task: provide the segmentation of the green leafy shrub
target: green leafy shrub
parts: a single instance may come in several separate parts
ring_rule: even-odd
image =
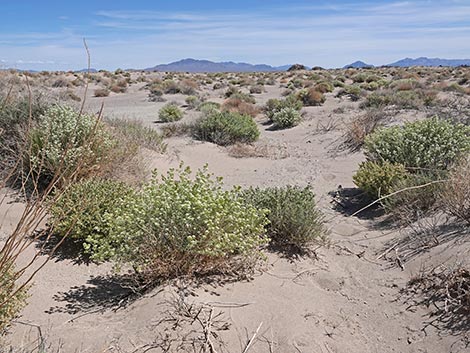
[[[432,118],[417,122],[407,123],[403,126],[395,126],[376,130],[365,139],[365,153],[369,160],[376,161],[387,161],[394,164],[403,164],[407,169],[414,168],[428,170],[445,170],[459,158],[462,154],[470,151],[470,127],[458,124],[454,124],[437,118]]]
[[[191,95],[185,99],[185,103],[186,103],[189,109],[196,109],[201,103],[200,99],[197,96]]]
[[[304,188],[296,186],[287,186],[262,189],[258,188],[251,188],[243,191],[243,197],[249,205],[253,205],[259,209],[269,209],[268,217],[270,222],[267,226],[267,232],[273,245],[293,247],[301,250],[313,242],[319,240],[324,236],[325,232],[323,225],[323,217],[316,207],[315,197],[312,191],[309,187]]]
[[[260,133],[256,124],[252,117],[247,115],[243,115],[233,112],[216,112],[207,115],[199,119],[195,124],[193,128],[193,136],[200,140],[212,142],[221,145],[228,145],[240,142],[250,143],[256,141],[259,137]]]
[[[302,121],[302,117],[298,110],[291,108],[282,108],[281,110],[276,112],[273,116],[272,120],[276,128],[283,129],[292,127],[297,125]]]
[[[64,179],[72,176],[75,180],[92,175],[99,174],[109,160],[109,153],[116,143],[111,137],[100,120],[92,115],[82,114],[67,106],[54,105],[47,109],[45,113],[39,119],[39,123],[29,131],[30,150],[26,153],[28,161],[24,164],[32,167],[32,173],[39,175],[41,179],[49,180],[57,173]]]
[[[183,113],[177,105],[173,103],[168,103],[161,108],[159,112],[159,119],[163,122],[173,122],[182,119],[183,115]]]
[[[353,179],[355,184],[370,196],[376,198],[389,194],[396,184],[407,176],[407,172],[404,166],[400,164],[393,164],[387,161],[380,163],[372,161],[362,162]]]
[[[52,205],[50,209],[51,221],[54,231],[63,236],[67,235],[71,238],[82,243],[87,254],[94,254],[102,242],[109,242],[108,238],[111,228],[107,215],[111,213],[117,216],[126,206],[129,199],[134,196],[134,192],[132,188],[123,183],[110,180],[94,180],[90,179],[71,185]]]
[[[288,95],[285,99],[281,100],[277,99],[269,99],[265,105],[264,110],[269,120],[272,121],[275,114],[285,108],[293,109],[299,111],[301,110],[303,106],[301,101],[294,95]]]
[[[220,111],[221,106],[220,104],[216,102],[207,101],[202,103],[201,103],[198,108],[198,109],[203,115],[207,115]]]
[[[102,242],[95,247],[93,258],[100,260],[112,259],[119,264],[131,264],[144,281],[153,281],[160,278],[235,270],[233,266],[244,267],[253,264],[252,260],[259,257],[259,247],[267,242],[264,228],[268,221],[264,210],[259,210],[252,206],[247,206],[239,196],[239,189],[223,190],[222,178],[213,178],[205,169],[199,170],[192,179],[190,168],[171,170],[160,178],[156,174],[147,185],[121,209],[108,215],[111,228],[108,237],[102,238]]]

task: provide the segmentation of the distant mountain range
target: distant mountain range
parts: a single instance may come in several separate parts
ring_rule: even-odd
[[[198,60],[189,58],[167,64],[158,65],[150,68],[146,68],[145,71],[177,72],[254,72],[262,72],[285,71],[292,65],[279,66],[275,67],[264,64],[255,65],[246,63],[224,62],[214,62],[207,60]]]
[[[470,65],[470,59],[448,59],[434,58],[420,57],[415,59],[411,58],[406,58],[384,66],[388,66],[403,67],[418,66],[435,67],[439,66],[458,67],[456,66]]]

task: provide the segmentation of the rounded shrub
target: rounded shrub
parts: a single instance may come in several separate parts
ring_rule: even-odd
[[[376,161],[387,161],[394,164],[401,164],[408,169],[425,170],[431,171],[440,170],[445,170],[457,160],[461,155],[470,151],[470,127],[459,124],[456,124],[446,121],[434,118],[405,124],[404,126],[396,126],[379,129],[366,137],[365,142],[365,153],[369,160]]]
[[[200,104],[197,109],[204,115],[207,115],[216,112],[220,111],[221,106],[220,104],[216,102],[207,101]]]
[[[408,174],[405,168],[402,164],[394,164],[387,161],[380,163],[372,161],[367,161],[360,164],[359,169],[353,177],[354,182],[358,187],[364,191],[370,196],[376,198],[389,194],[397,182],[405,178]]]
[[[33,173],[45,179],[49,179],[59,174],[62,178],[71,177],[75,180],[99,173],[110,157],[109,151],[115,146],[116,142],[106,130],[102,122],[92,115],[82,114],[67,106],[56,105],[50,107],[39,119],[39,123],[29,131],[29,139],[30,147],[26,154],[27,163],[31,168]]]
[[[266,104],[264,108],[266,115],[271,122],[275,114],[285,108],[293,109],[297,111],[301,110],[303,106],[301,101],[294,95],[291,94],[282,100],[276,99],[269,99]]]
[[[308,89],[304,89],[298,92],[298,96],[305,106],[318,106],[324,103],[326,99],[323,93],[320,92],[313,87]]]
[[[83,244],[86,253],[91,254],[95,253],[95,248],[109,236],[110,230],[110,225],[107,215],[111,213],[118,215],[126,205],[129,199],[134,196],[134,190],[129,186],[121,182],[109,180],[96,180],[90,179],[75,184],[68,187],[52,205],[50,209],[51,219],[51,224],[55,232],[60,235],[69,237]]]
[[[173,122],[182,119],[183,115],[183,113],[177,105],[173,103],[168,103],[161,108],[159,112],[159,119],[163,122]]]
[[[272,244],[276,246],[284,246],[293,247],[299,250],[303,250],[310,244],[321,239],[325,234],[322,215],[316,206],[315,195],[309,187],[304,188],[296,186],[288,186],[284,187],[276,187],[263,189],[257,188],[251,188],[243,191],[242,195],[247,204],[252,205],[258,208],[269,210],[268,217],[270,222],[267,226],[267,232]]]
[[[272,120],[276,128],[283,129],[292,127],[297,125],[302,121],[302,117],[298,110],[291,108],[286,107],[281,109],[281,110],[274,113]]]
[[[111,259],[120,263],[129,263],[145,281],[153,281],[157,278],[228,271],[234,263],[241,267],[246,266],[259,256],[259,247],[267,242],[264,228],[267,223],[266,210],[260,210],[252,206],[248,206],[239,198],[239,189],[223,190],[222,178],[213,178],[206,169],[200,170],[191,179],[191,170],[180,168],[160,177],[154,175],[152,179],[135,197],[131,198],[124,208],[107,214],[111,226],[109,236],[94,248],[94,258],[100,260]]]
[[[254,142],[259,138],[260,132],[255,122],[251,116],[239,114],[240,113],[224,111],[225,112],[214,112],[203,117],[196,122],[193,128],[193,136],[200,140],[212,142],[221,145],[229,145],[237,142],[248,143]]]

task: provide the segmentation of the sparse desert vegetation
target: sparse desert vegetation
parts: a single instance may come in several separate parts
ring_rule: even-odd
[[[469,67],[308,69],[299,63],[287,71],[242,73],[190,73],[117,70],[85,73],[0,71],[0,162],[1,166],[0,291],[0,352],[137,352],[327,352],[464,352],[468,343],[468,247],[470,184],[470,71]]]

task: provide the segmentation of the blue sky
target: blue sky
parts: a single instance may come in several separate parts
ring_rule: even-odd
[[[238,61],[276,65],[291,64],[297,62],[312,66],[339,67],[359,59],[374,64],[386,64],[405,57],[417,57],[470,58],[470,0],[374,1],[351,1],[347,0],[319,1],[239,0],[235,1],[207,0],[192,1],[106,0],[53,1],[49,0],[0,0],[2,15],[0,23],[0,67],[14,67],[22,69],[51,70],[79,69],[86,66],[86,56],[81,39],[86,38],[91,51],[92,67],[109,69],[124,68],[143,68],[188,57],[218,61]]]

